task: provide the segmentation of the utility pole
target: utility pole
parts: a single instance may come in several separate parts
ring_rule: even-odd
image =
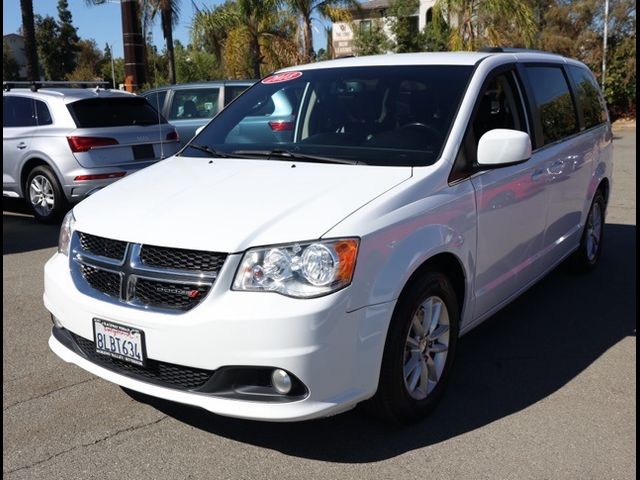
[[[602,90],[604,91],[605,86],[606,74],[606,61],[607,51],[608,29],[608,22],[609,4],[609,0],[605,0],[604,25],[603,47],[602,70]]]
[[[121,0],[121,11],[123,31],[124,62],[125,72],[125,89],[130,92],[138,91],[145,82],[144,41],[141,31],[140,20],[138,9],[138,0]]]
[[[113,43],[109,48],[111,53],[110,57],[111,63],[112,83],[113,89],[116,89],[115,73],[114,62],[113,47]]]

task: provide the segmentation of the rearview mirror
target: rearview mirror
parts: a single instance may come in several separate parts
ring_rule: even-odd
[[[481,137],[478,144],[477,157],[477,163],[482,167],[498,167],[511,165],[529,160],[532,151],[530,138],[527,133],[519,131],[507,129],[495,129],[487,132]]]
[[[199,127],[198,127],[195,132],[194,136],[196,136],[204,129],[206,125],[204,125]]]

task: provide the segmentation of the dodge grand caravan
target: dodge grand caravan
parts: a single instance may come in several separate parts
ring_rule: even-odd
[[[611,191],[612,135],[606,108],[593,74],[581,63],[555,55],[517,51],[411,54],[350,58],[285,69],[266,77],[226,108],[176,155],[100,191],[73,208],[62,224],[58,252],[46,263],[44,302],[54,321],[49,346],[61,359],[127,388],[228,416],[275,421],[292,421],[333,415],[363,402],[379,414],[404,423],[427,414],[441,396],[451,372],[458,338],[513,300],[566,258],[580,271],[593,270],[601,255],[606,204]],[[253,116],[277,94],[292,99],[294,116],[277,127],[271,139],[241,129],[245,118]]]

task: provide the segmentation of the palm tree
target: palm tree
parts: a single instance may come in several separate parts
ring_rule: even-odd
[[[298,63],[297,48],[293,39],[295,35],[295,23],[279,9],[280,0],[237,0],[227,2],[212,9],[202,8],[196,13],[192,26],[192,43],[198,47],[214,52],[220,64],[224,57],[224,69],[229,77],[247,77],[260,78],[262,67],[269,68]]]
[[[24,37],[26,58],[27,62],[27,79],[30,81],[37,81],[39,78],[39,73],[37,52],[36,47],[34,21],[32,0],[20,0],[21,11],[22,15],[22,28]]]
[[[224,3],[215,7],[211,8],[204,6],[200,8],[194,5],[196,10],[191,27],[191,42],[196,47],[214,53],[219,64],[222,64],[223,53],[224,45],[231,29],[236,27],[239,23],[237,7],[233,0],[229,0]]]
[[[179,16],[179,6],[180,0],[141,0],[141,9],[149,11],[151,21],[153,21],[158,13],[160,13],[162,29],[166,44],[168,61],[169,77],[169,81],[172,85],[176,83],[175,55],[174,54],[173,34],[172,29],[177,25]]]
[[[534,44],[536,29],[532,10],[527,0],[438,0],[434,9],[434,19],[445,18],[451,27],[451,35],[449,41],[449,47],[453,50],[474,50],[483,46],[499,46],[516,42],[522,42],[526,47]]]
[[[333,21],[349,21],[351,17],[349,9],[356,9],[359,5],[356,0],[286,0],[290,10],[301,19],[303,27],[303,53],[304,61],[307,63],[311,61],[314,55],[313,46],[312,17],[316,12],[321,17]]]

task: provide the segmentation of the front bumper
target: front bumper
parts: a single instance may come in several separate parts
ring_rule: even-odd
[[[347,312],[349,289],[316,299],[293,299],[276,294],[230,291],[229,284],[241,255],[230,255],[210,293],[197,307],[183,314],[158,313],[100,301],[79,292],[72,281],[67,257],[57,254],[45,266],[45,307],[57,318],[64,328],[83,338],[93,340],[93,318],[99,318],[141,329],[145,334],[148,359],[201,369],[216,370],[231,366],[241,366],[282,368],[297,377],[308,389],[308,396],[288,402],[248,401],[174,389],[133,378],[96,364],[64,345],[52,335],[49,341],[50,348],[61,358],[105,379],[139,392],[173,401],[196,406],[221,415],[251,419],[275,421],[296,421],[332,415],[351,408],[375,393],[388,324],[395,304],[391,302]]]

